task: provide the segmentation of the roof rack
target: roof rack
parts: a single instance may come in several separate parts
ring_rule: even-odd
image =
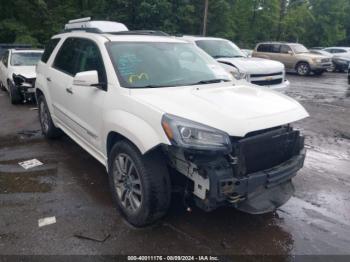
[[[115,35],[146,35],[163,36],[170,36],[170,35],[162,31],[152,30],[134,30],[132,31],[128,31],[112,32],[113,33],[107,32],[107,33]]]
[[[91,20],[91,17],[86,17],[84,18],[83,18],[71,20],[65,25],[64,32],[69,32],[73,31],[80,30],[93,33],[107,33],[105,32],[113,33],[123,31],[128,31],[128,29],[124,24],[116,22],[110,21],[95,21]]]

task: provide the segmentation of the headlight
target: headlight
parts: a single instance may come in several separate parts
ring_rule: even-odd
[[[202,150],[209,151],[222,151],[227,153],[231,151],[231,145],[230,140],[228,134],[220,130],[188,120],[183,118],[168,114],[164,114],[162,118],[162,126],[167,136],[173,145],[188,149]]]
[[[322,61],[322,59],[320,58],[315,58],[312,60],[316,63],[321,63]]]
[[[230,71],[230,72],[237,80],[246,79],[247,81],[248,75],[246,73],[240,72],[237,68],[233,67]]]

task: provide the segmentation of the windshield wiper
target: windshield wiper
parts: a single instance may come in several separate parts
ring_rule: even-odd
[[[157,88],[170,87],[179,86],[177,85],[161,85],[149,84],[151,85],[139,86],[133,86],[130,88]]]
[[[231,80],[225,79],[211,79],[207,80],[202,80],[192,84],[188,84],[191,85],[197,85],[206,84],[217,83],[224,82],[228,82]]]
[[[216,55],[212,57],[216,59],[219,58],[232,58],[235,56],[221,55]]]
[[[221,58],[232,58],[243,57],[245,56],[239,55],[230,56],[226,55],[227,56],[223,55],[217,55],[212,57],[216,59]]]

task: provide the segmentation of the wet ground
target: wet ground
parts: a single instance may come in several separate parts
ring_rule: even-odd
[[[301,77],[290,75],[291,87],[287,93],[301,102],[312,116],[296,125],[307,135],[306,143],[308,150],[305,166],[294,180],[296,191],[295,195],[288,203],[272,214],[255,216],[242,213],[229,208],[221,208],[209,214],[195,208],[189,213],[179,198],[174,197],[168,216],[157,225],[143,229],[135,229],[128,225],[114,209],[104,167],[66,136],[57,141],[47,141],[40,134],[36,111],[33,105],[11,106],[6,92],[0,92],[0,254],[204,254],[277,254],[282,255],[307,254],[350,254],[350,91],[345,74],[328,73],[321,77]],[[45,165],[24,171],[17,163],[35,157]],[[57,223],[39,228],[38,219],[55,215]]]

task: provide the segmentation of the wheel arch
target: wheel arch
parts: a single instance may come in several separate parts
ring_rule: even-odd
[[[137,148],[140,152],[140,150],[136,144],[125,136],[115,131],[110,131],[107,136],[106,143],[106,149],[107,155],[108,157],[114,145],[116,142],[123,141],[127,141]],[[156,151],[161,150],[161,146],[160,144],[148,150],[144,154],[146,155],[151,153],[152,152]]]
[[[129,112],[117,110],[116,111],[110,112],[105,116],[105,140],[104,148],[107,158],[114,143],[121,140],[126,140],[133,144],[140,152],[142,155],[146,154],[159,146],[163,144],[170,144],[161,126],[161,119],[152,118],[147,121],[143,118]]]
[[[310,62],[306,60],[299,60],[295,65],[295,70],[296,70],[299,64],[302,63],[307,63],[310,67]]]

